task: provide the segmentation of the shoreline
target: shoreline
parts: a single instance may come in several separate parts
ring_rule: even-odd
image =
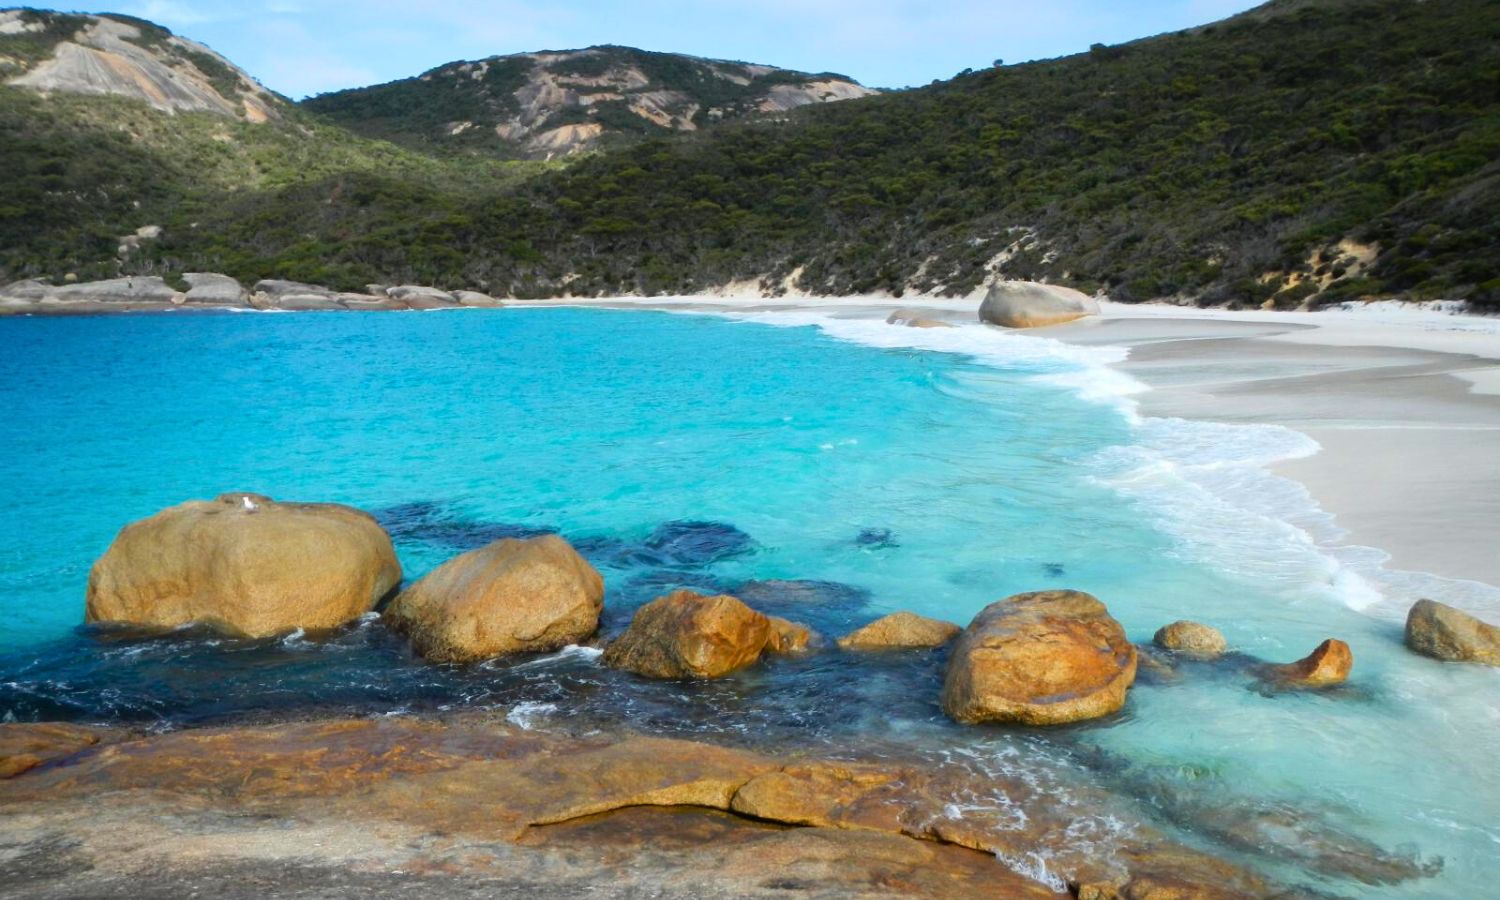
[[[1377,586],[1386,600],[1363,611],[1398,621],[1413,601],[1427,596],[1485,616],[1500,613],[1500,559],[1490,552],[1492,526],[1500,516],[1500,406],[1500,320],[1389,304],[1314,312],[1239,311],[1105,302],[1100,317],[1014,333],[1087,349],[1121,351],[1121,358],[1103,365],[1136,383],[1136,388],[1108,385],[1104,393],[1127,394],[1130,407],[1144,417],[1289,428],[1317,443],[1316,452],[1266,461],[1263,469],[1306,490],[1306,509],[1286,510],[1283,519],[1309,535],[1318,550]],[[513,303],[511,309],[558,306],[654,310],[754,318],[780,314],[881,321],[898,309],[951,324],[977,327],[978,298],[768,298],[750,295],[573,299]],[[889,325],[931,349],[930,330]]]

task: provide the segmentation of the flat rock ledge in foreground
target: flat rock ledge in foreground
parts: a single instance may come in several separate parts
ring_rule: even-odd
[[[0,813],[7,823],[7,878],[33,896],[127,896],[117,890],[212,888],[217,897],[253,873],[252,883],[286,896],[311,879],[341,895],[408,896],[407,887],[426,896],[478,896],[474,890],[530,886],[530,891],[499,896],[597,896],[599,890],[678,897],[783,896],[790,889],[812,896],[1063,897],[1062,881],[1082,896],[1228,898],[1277,894],[1271,885],[1242,868],[1174,843],[1146,826],[1137,827],[1113,855],[1080,853],[1068,830],[1079,811],[1036,799],[1020,828],[1009,811],[953,814],[952,800],[977,787],[1025,798],[1026,784],[942,768],[801,758],[790,760],[705,743],[638,736],[556,736],[475,722],[444,723],[389,717],[186,731],[141,737],[129,733],[60,735],[49,725],[0,725],[0,749],[61,742],[60,754],[0,782]],[[1001,863],[1034,854],[1055,861],[1049,884],[1027,879]]]

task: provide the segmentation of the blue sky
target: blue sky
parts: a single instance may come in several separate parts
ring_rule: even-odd
[[[1003,58],[1009,63],[1084,51],[1093,42],[1114,43],[1209,22],[1257,5],[1253,0],[791,0],[487,0],[150,0],[122,0],[108,10],[147,18],[213,47],[275,90],[293,97],[407,77],[450,61],[541,49],[566,49],[608,43],[775,65],[793,69],[840,72],[875,87],[916,86]]]

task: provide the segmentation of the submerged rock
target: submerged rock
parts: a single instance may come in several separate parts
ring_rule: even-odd
[[[948,715],[959,723],[1010,722],[1033,725],[1059,724],[1109,715],[1122,707],[1137,670],[1137,653],[1120,626],[1099,600],[1081,591],[1058,590],[1020,594],[992,604],[979,613],[959,638],[947,667],[941,702]]]
[[[962,632],[960,627],[951,623],[921,616],[904,610],[876,620],[838,640],[838,645],[845,649],[900,649],[933,648],[946,644]]]
[[[1157,646],[1191,658],[1205,660],[1217,658],[1226,652],[1228,648],[1226,640],[1218,630],[1209,626],[1186,620],[1180,620],[1163,627],[1155,633],[1153,640]]]
[[[1260,666],[1256,671],[1257,676],[1277,687],[1291,689],[1316,689],[1338,685],[1346,681],[1353,665],[1352,651],[1346,643],[1337,639],[1327,639],[1306,657],[1291,664],[1272,664]]]
[[[715,678],[756,663],[771,637],[771,624],[767,617],[729,595],[705,596],[686,589],[654,600],[637,611],[627,631],[605,649],[604,664],[654,678]]]
[[[408,634],[417,653],[432,662],[462,663],[510,653],[552,651],[588,638],[596,631],[603,604],[603,581],[599,574],[561,537],[550,535],[523,540],[503,539],[447,561],[397,597],[383,613],[394,628]]]
[[[1500,627],[1489,624],[1447,605],[1423,598],[1411,607],[1405,626],[1405,642],[1407,647],[1419,654],[1443,661],[1473,662],[1500,667]]]
[[[945,321],[924,316],[921,311],[905,308],[901,308],[892,312],[886,320],[887,324],[900,325],[917,328],[950,328],[955,326]]]
[[[1100,314],[1098,301],[1078,291],[1060,286],[1018,281],[998,281],[991,286],[978,312],[981,321],[1010,328],[1030,328],[1064,323],[1087,316]]]
[[[126,526],[91,571],[87,591],[86,620],[166,629],[196,623],[236,635],[262,637],[302,629],[310,631],[332,629],[364,614],[401,582],[401,570],[388,535],[371,516],[350,507],[333,504],[281,503],[260,495],[230,492],[210,501],[188,501]]]
[[[748,534],[728,523],[680,520],[667,522],[656,528],[641,544],[646,550],[660,558],[663,564],[685,566],[707,566],[751,551],[756,544]]]

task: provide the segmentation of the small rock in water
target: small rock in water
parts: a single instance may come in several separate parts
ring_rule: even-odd
[[[1407,647],[1419,654],[1443,661],[1472,662],[1500,667],[1500,627],[1488,624],[1450,606],[1423,598],[1411,607],[1405,627],[1405,642]]]
[[[661,558],[663,564],[693,567],[707,566],[751,551],[756,543],[749,535],[729,523],[679,520],[665,523],[658,527],[645,539],[642,546]]]
[[[891,529],[883,528],[863,528],[858,534],[855,540],[857,546],[881,549],[899,546]]]
[[[963,631],[960,627],[951,623],[917,615],[910,612],[902,611],[880,618],[838,640],[838,645],[845,649],[926,649],[941,646],[954,638]]]
[[[526,539],[556,533],[556,529],[550,527],[487,521],[466,520],[452,515],[443,504],[431,501],[418,501],[377,510],[373,515],[396,541],[426,542],[461,551],[477,549],[502,539]]]
[[[809,650],[816,636],[813,631],[806,626],[775,616],[769,616],[770,631],[766,648],[770,652],[785,655],[804,653]]]
[[[1153,639],[1156,646],[1196,659],[1205,660],[1217,658],[1227,651],[1227,641],[1218,630],[1206,625],[1181,619],[1158,630]]]
[[[1353,665],[1352,651],[1346,643],[1337,639],[1328,639],[1323,642],[1308,656],[1296,662],[1282,665],[1274,664],[1261,666],[1257,671],[1258,677],[1276,687],[1291,689],[1316,689],[1329,687],[1345,683]]]

